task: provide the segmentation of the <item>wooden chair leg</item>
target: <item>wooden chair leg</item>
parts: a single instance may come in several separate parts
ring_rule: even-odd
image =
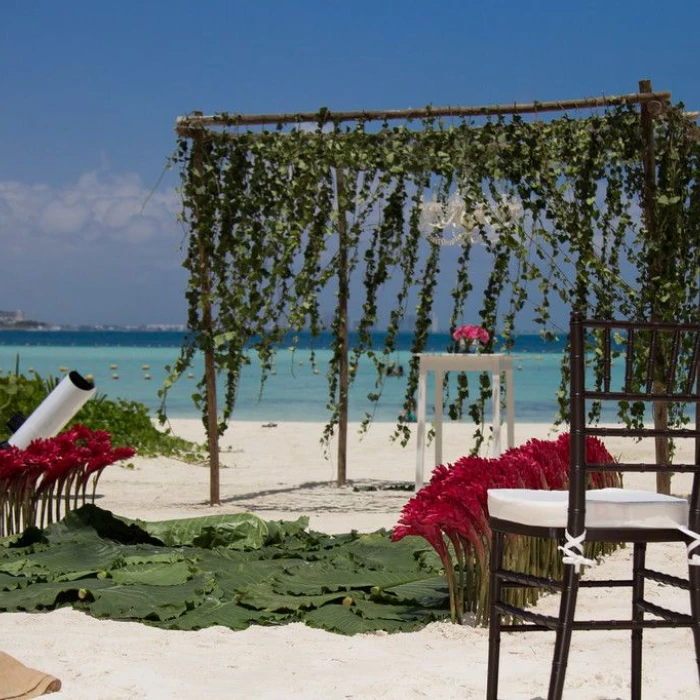
[[[501,634],[501,616],[495,607],[501,600],[501,593],[502,587],[501,580],[494,574],[502,568],[504,543],[504,533],[494,530],[492,536],[490,559],[490,584],[489,588],[490,600],[489,633],[489,643],[487,689],[486,700],[497,700]]]
[[[642,691],[642,664],[643,642],[643,624],[644,614],[641,605],[644,598],[644,591],[645,579],[643,573],[645,566],[646,543],[640,542],[634,544],[633,563],[632,617],[633,622],[639,623],[639,627],[633,628],[631,634],[631,700],[640,700]]]
[[[694,641],[696,660],[699,678],[700,678],[700,566],[689,565],[689,586],[691,614],[693,618],[693,626],[692,628]]]
[[[563,587],[561,595],[559,618],[556,630],[556,639],[549,686],[548,700],[561,700],[562,698],[575,611],[579,582],[579,575],[576,571],[574,565],[567,564],[564,568]]]

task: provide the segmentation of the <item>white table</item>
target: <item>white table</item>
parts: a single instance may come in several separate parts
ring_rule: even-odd
[[[507,448],[513,447],[514,439],[513,357],[500,354],[436,353],[418,353],[419,363],[419,370],[417,414],[417,449],[415,487],[417,492],[423,485],[423,480],[426,434],[426,409],[427,375],[429,371],[435,372],[435,439],[435,466],[442,465],[443,373],[448,371],[459,372],[475,371],[492,373],[492,457],[501,455],[501,436],[500,391],[501,375],[505,373],[505,396],[507,427]]]

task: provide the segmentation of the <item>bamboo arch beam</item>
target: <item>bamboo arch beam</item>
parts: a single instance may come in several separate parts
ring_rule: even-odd
[[[325,108],[315,112],[264,114],[231,114],[223,113],[209,116],[198,114],[177,118],[175,131],[181,136],[190,137],[192,131],[208,127],[278,124],[289,124],[311,122],[327,123],[364,120],[369,121],[440,117],[491,116],[514,114],[533,114],[545,112],[575,110],[630,104],[658,103],[649,105],[651,111],[658,113],[671,101],[671,93],[667,91],[662,92],[638,93],[567,100],[468,107],[460,106],[445,106],[432,108],[385,110],[362,110],[333,112]]]

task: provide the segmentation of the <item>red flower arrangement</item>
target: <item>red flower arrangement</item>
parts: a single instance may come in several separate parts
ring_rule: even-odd
[[[130,447],[112,447],[110,434],[105,431],[93,431],[85,426],[76,425],[69,430],[53,438],[33,440],[24,451],[13,446],[0,451],[0,536],[18,533],[30,525],[42,527],[60,518],[61,514],[88,502],[88,485],[92,482],[91,500],[94,501],[97,482],[104,468],[112,463],[132,457],[136,451]]]
[[[397,541],[408,535],[422,536],[436,550],[445,570],[449,591],[452,620],[461,624],[464,612],[475,612],[477,622],[484,623],[488,620],[489,557],[491,534],[488,522],[487,490],[493,488],[566,489],[568,485],[570,440],[567,432],[555,440],[532,440],[521,446],[508,450],[498,458],[492,459],[470,456],[463,457],[451,465],[436,466],[429,483],[404,506],[398,525],[393,529],[392,540]],[[513,560],[519,560],[521,570],[529,570],[533,573],[553,575],[559,563],[556,547],[547,541],[530,538],[528,542],[508,542],[508,555]],[[592,487],[620,486],[620,474],[613,472],[599,472],[591,475]],[[601,441],[589,437],[587,447],[591,461],[609,461],[611,457]],[[537,591],[533,588],[528,595],[528,602],[536,602]]]

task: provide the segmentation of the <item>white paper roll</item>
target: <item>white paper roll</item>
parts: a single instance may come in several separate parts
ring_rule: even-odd
[[[78,411],[95,392],[95,385],[84,378],[76,371],[71,371],[44,400],[9,439],[7,444],[23,449],[33,440],[39,438],[46,438],[55,436]]]

